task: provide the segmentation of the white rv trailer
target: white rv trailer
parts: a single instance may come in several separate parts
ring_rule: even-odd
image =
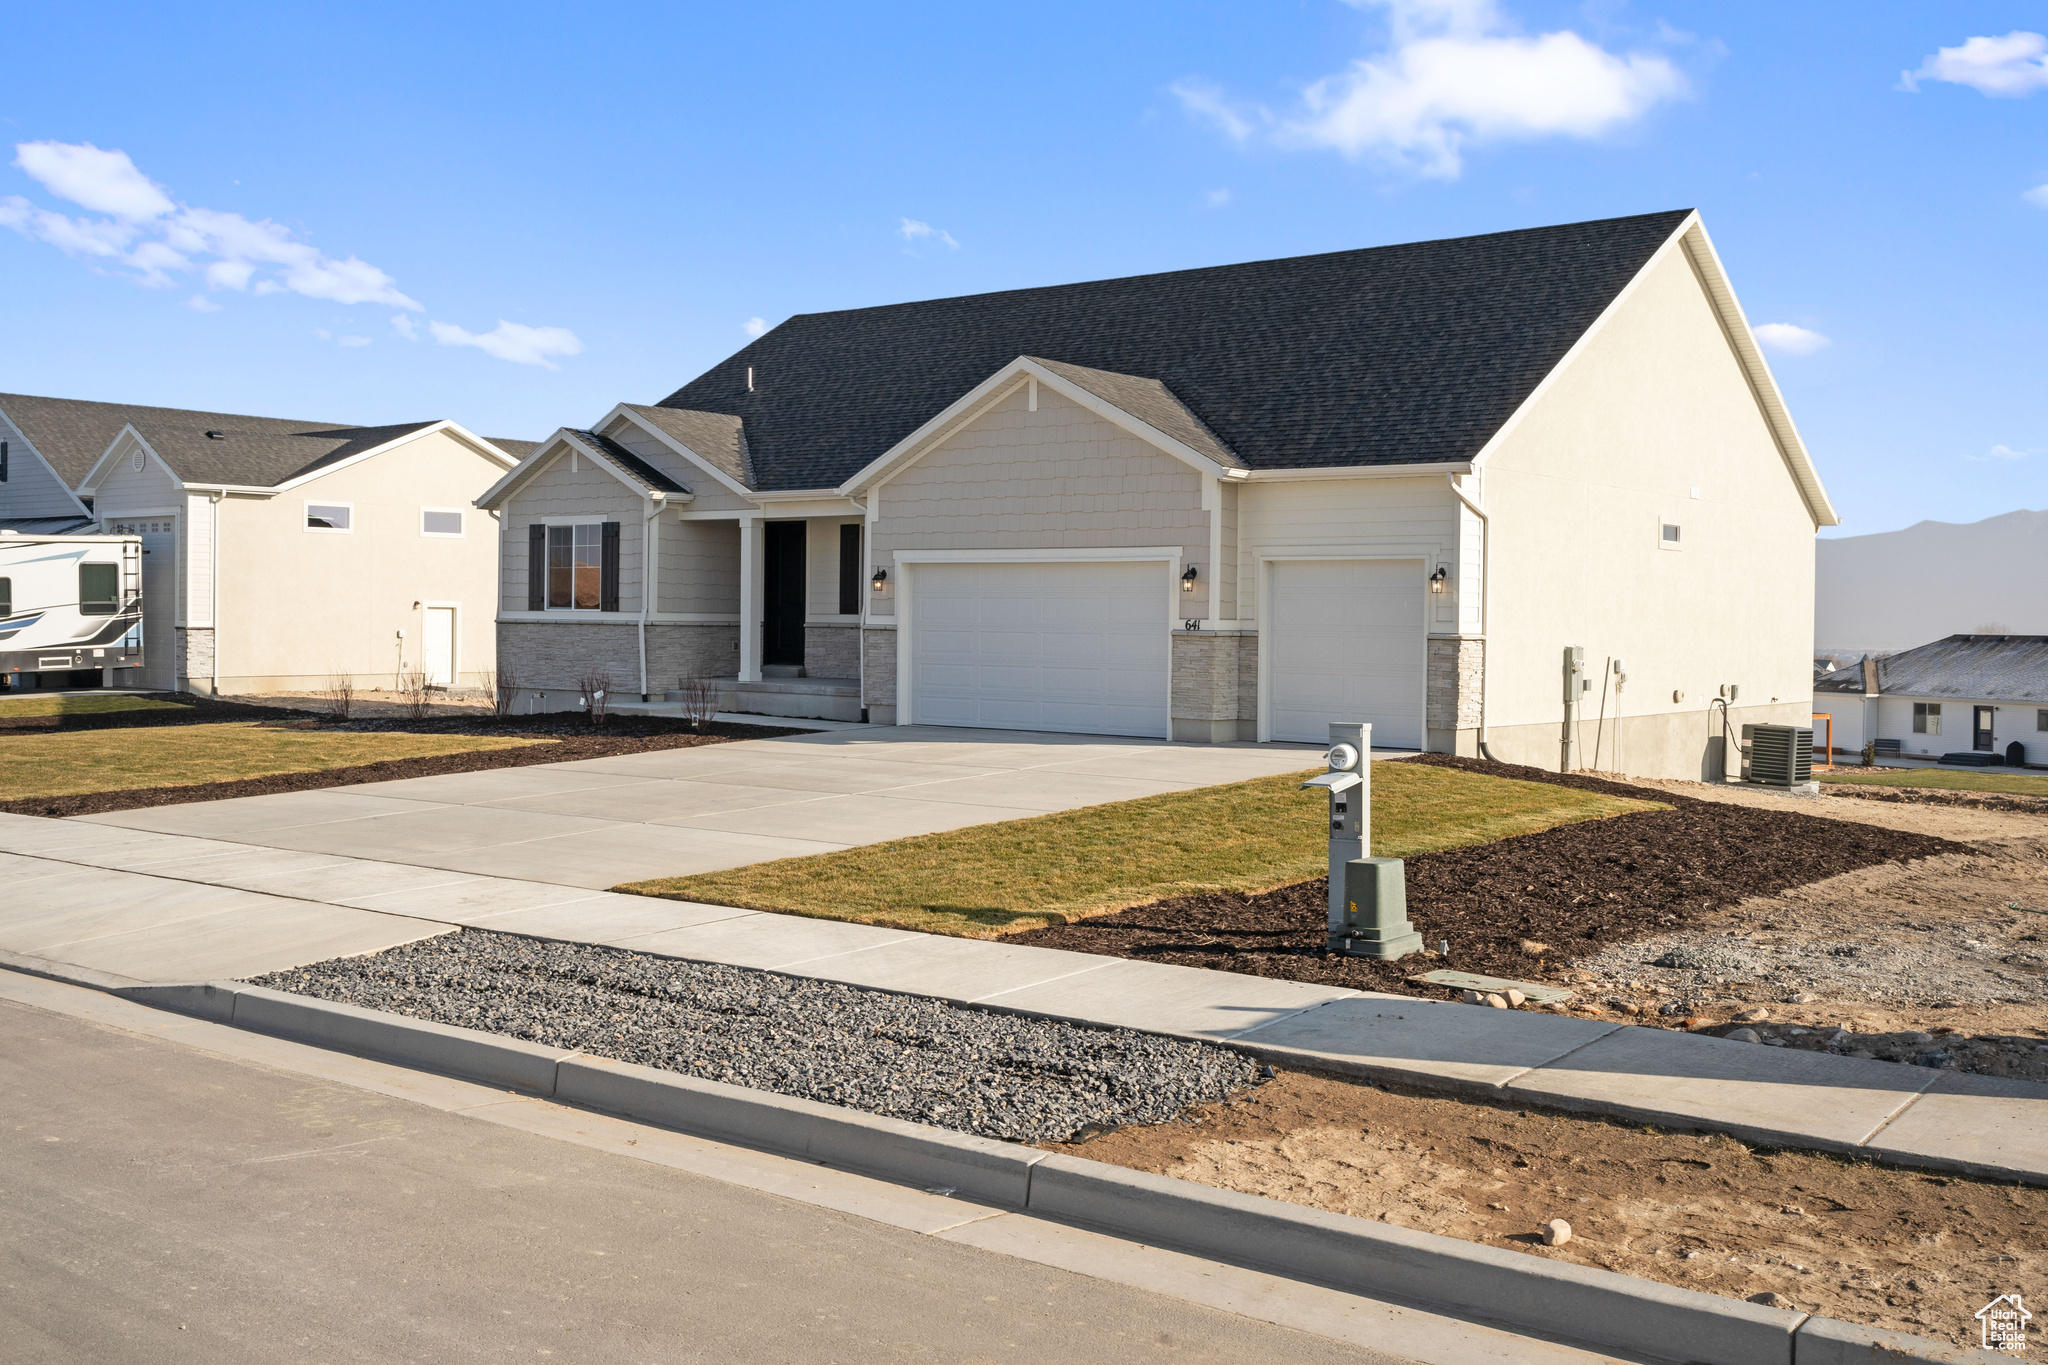
[[[0,530],[0,676],[14,687],[39,685],[41,674],[102,670],[102,682],[115,683],[111,670],[142,668],[144,659],[141,538],[133,535],[37,535]]]

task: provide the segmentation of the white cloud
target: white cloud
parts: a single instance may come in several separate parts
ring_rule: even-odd
[[[352,335],[345,335],[337,338],[339,346],[355,348],[371,345],[372,338],[366,336]]]
[[[34,143],[17,144],[15,164],[55,196],[93,211],[136,223],[170,213],[175,206],[165,190],[142,174],[124,151],[104,151],[91,144]]]
[[[203,295],[195,294],[187,300],[186,306],[194,311],[205,313],[222,312],[222,306]]]
[[[400,337],[409,341],[415,341],[419,339],[418,327],[413,318],[405,313],[393,314],[390,320],[393,331]]]
[[[742,331],[751,338],[760,338],[768,329],[768,325],[765,319],[757,316],[750,318],[742,324]]]
[[[1618,56],[1568,30],[1521,37],[1488,0],[1352,0],[1389,11],[1393,45],[1303,89],[1298,108],[1284,113],[1232,102],[1214,85],[1188,79],[1171,87],[1188,113],[1242,144],[1261,132],[1283,147],[1333,149],[1353,159],[1370,157],[1426,176],[1450,180],[1461,173],[1465,149],[1478,144],[1557,137],[1595,138],[1640,118],[1656,105],[1689,93],[1685,75],[1662,54],[1638,51]]]
[[[2042,452],[2035,450],[2016,449],[2000,443],[1992,446],[1984,456],[1971,458],[1983,460],[1993,460],[2008,461],[2026,458]]]
[[[173,275],[196,271],[209,287],[264,295],[287,292],[343,304],[374,303],[415,310],[422,306],[399,290],[390,274],[353,256],[337,260],[298,238],[287,228],[269,220],[251,220],[240,214],[178,204],[119,150],[105,151],[89,144],[17,143],[15,164],[52,195],[107,218],[74,217],[39,207],[16,195],[0,201],[0,224],[78,257],[131,271],[126,277],[145,287],[170,287]]]
[[[2021,197],[2024,201],[2044,209],[2048,209],[2048,183],[2024,192]]]
[[[1831,339],[1821,333],[1788,323],[1765,323],[1754,327],[1754,333],[1759,342],[1768,349],[1792,355],[1805,355],[1815,353],[1831,344]]]
[[[429,322],[428,329],[439,344],[454,346],[473,346],[497,358],[517,363],[538,365],[550,369],[560,368],[548,357],[578,355],[585,347],[572,331],[558,327],[530,327],[501,319],[491,332],[475,334],[455,325],[436,321]]]
[[[1204,201],[1210,208],[1220,208],[1228,206],[1234,198],[1232,191],[1226,188],[1207,191],[1204,196]]]
[[[942,244],[956,250],[960,245],[947,231],[933,227],[929,223],[905,217],[900,220],[899,233],[905,241],[913,246],[926,242]]]
[[[318,338],[324,340],[332,339],[332,333],[323,328],[314,328],[312,334]]]
[[[2001,37],[1973,36],[1957,47],[1945,47],[1924,59],[1919,69],[1902,72],[1898,89],[1916,92],[1922,79],[1967,85],[1990,97],[2021,97],[2048,87],[2048,35],[2017,30]]]

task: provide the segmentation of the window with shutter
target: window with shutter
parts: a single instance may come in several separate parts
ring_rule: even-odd
[[[529,525],[528,552],[527,610],[536,612],[544,610],[547,604],[546,588],[547,582],[547,527],[539,522]]]

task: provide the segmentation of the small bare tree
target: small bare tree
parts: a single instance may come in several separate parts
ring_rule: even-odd
[[[689,675],[679,679],[683,713],[694,729],[700,731],[715,717],[720,688],[716,680],[700,675]]]
[[[408,669],[399,672],[397,686],[400,703],[403,707],[407,718],[411,720],[420,720],[428,717],[431,694],[429,676],[421,669]]]
[[[350,720],[357,691],[357,686],[352,674],[343,670],[337,670],[328,677],[326,690],[318,694],[324,702],[323,710],[331,720],[344,722]]]
[[[584,708],[592,725],[601,725],[604,721],[607,709],[607,700],[612,684],[611,676],[608,671],[593,668],[585,670],[578,678],[577,684]]]
[[[494,672],[486,672],[481,675],[483,688],[492,701],[494,716],[504,718],[514,714],[519,684],[515,671],[511,667],[502,665]]]

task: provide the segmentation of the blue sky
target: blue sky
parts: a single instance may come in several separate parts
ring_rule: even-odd
[[[2038,3],[1707,4],[1442,0],[1067,4],[1020,8],[946,5],[0,5],[0,228],[0,390],[366,423],[448,416],[491,435],[532,437],[593,419],[618,400],[655,401],[747,340],[747,327],[801,312],[1315,252],[1677,207],[1700,207],[1753,323],[1776,325],[1773,368],[1852,534],[2048,505],[2048,44]]]

